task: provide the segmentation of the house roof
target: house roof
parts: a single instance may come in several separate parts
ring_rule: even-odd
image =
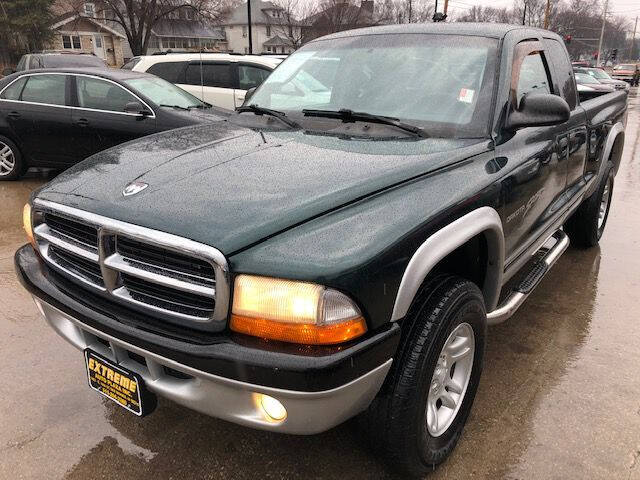
[[[203,38],[219,40],[225,40],[226,38],[223,31],[219,28],[212,26],[200,21],[194,21],[174,19],[162,19],[157,22],[152,29],[152,33],[159,37]]]
[[[126,36],[114,29],[98,21],[91,17],[73,12],[70,12],[57,18],[51,26],[51,29],[56,30],[60,28],[73,22],[80,21],[78,20],[86,21],[94,25],[101,31],[105,31],[124,39]]]
[[[271,38],[263,43],[263,46],[291,46],[292,44],[290,40],[286,38],[284,38],[278,35],[276,35]]]

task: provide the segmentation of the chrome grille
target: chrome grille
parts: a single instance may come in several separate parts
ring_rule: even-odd
[[[162,232],[111,219],[54,203],[36,199],[33,208],[34,232],[41,256],[55,269],[78,283],[131,308],[148,313],[173,323],[200,329],[219,331],[225,327],[229,301],[228,271],[225,257],[215,248]]]

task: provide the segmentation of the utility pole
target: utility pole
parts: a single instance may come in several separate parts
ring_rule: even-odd
[[[597,57],[596,67],[600,66],[601,53],[604,34],[606,21],[606,15],[608,4],[608,0],[605,0],[603,11],[601,31],[598,48]]]
[[[251,7],[251,0],[247,0],[247,12],[248,34],[248,52],[249,54],[253,54],[252,43],[252,28]]]
[[[632,38],[630,53],[630,60],[634,61],[635,40],[637,27],[638,21],[638,16],[636,16]]]
[[[550,4],[551,0],[547,0],[546,5],[544,23],[544,29],[548,29],[549,25],[550,9]]]

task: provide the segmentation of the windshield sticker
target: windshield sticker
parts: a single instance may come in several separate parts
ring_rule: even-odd
[[[472,103],[474,98],[475,90],[471,89],[462,88],[459,94],[458,101],[466,103]]]

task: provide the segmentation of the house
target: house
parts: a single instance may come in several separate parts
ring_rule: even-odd
[[[133,54],[122,25],[116,21],[116,13],[100,0],[88,2],[81,0],[57,0],[53,7],[54,13],[59,15],[53,29],[62,29],[63,34],[55,36],[52,48],[93,53],[105,59],[109,65],[118,67],[131,58]],[[197,18],[192,8],[186,7],[172,11],[153,25],[148,45],[147,54],[170,50],[189,51],[227,51],[227,45],[223,30]],[[82,29],[70,22],[78,22]],[[120,38],[116,41],[108,35]],[[101,45],[105,44],[104,53]]]
[[[359,6],[355,4],[352,0],[327,0],[320,7],[319,11],[303,20],[304,26],[303,35],[306,42],[325,35],[346,30],[374,26],[383,23],[375,14],[373,0],[362,0]]]
[[[52,40],[48,43],[51,50],[63,50],[78,53],[92,53],[105,60],[108,65],[119,68],[124,62],[123,44],[127,43],[126,36],[117,30],[94,18],[81,13],[69,12],[58,17],[51,28],[54,33]]]
[[[300,46],[302,24],[288,15],[284,9],[269,1],[252,0],[251,3],[252,53],[270,53],[287,54],[292,52]],[[247,12],[247,4],[243,3],[231,11],[227,18],[221,21],[221,25],[224,30],[229,51],[237,53],[249,53],[249,48]]]

